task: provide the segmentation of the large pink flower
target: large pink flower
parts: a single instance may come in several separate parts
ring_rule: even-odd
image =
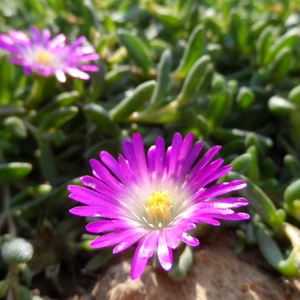
[[[0,47],[14,55],[8,59],[14,64],[23,65],[25,74],[29,74],[32,72],[44,76],[55,75],[59,81],[64,82],[66,81],[66,74],[69,74],[70,76],[87,80],[91,77],[85,72],[96,72],[100,69],[94,65],[87,64],[87,62],[99,59],[99,55],[96,53],[94,48],[90,46],[85,46],[81,45],[87,40],[84,36],[77,38],[72,44],[68,45],[66,43],[66,37],[64,34],[60,34],[51,39],[51,34],[49,30],[45,29],[41,32],[35,27],[31,27],[30,30],[31,34],[31,38],[21,31],[10,30],[8,34],[0,34]]]
[[[194,145],[194,136],[190,133],[183,140],[180,134],[176,133],[173,138],[172,144],[165,153],[165,142],[160,136],[155,145],[150,148],[146,157],[141,134],[134,134],[131,142],[126,140],[123,144],[124,156],[120,155],[116,161],[109,153],[103,151],[99,154],[102,162],[95,159],[90,161],[94,176],[84,176],[81,180],[86,187],[70,185],[69,189],[71,198],[86,205],[75,207],[69,211],[73,214],[86,217],[98,217],[103,219],[89,223],[86,228],[91,233],[101,233],[110,232],[97,237],[90,245],[95,248],[114,246],[113,253],[118,253],[138,242],[132,263],[131,272],[132,279],[137,279],[142,275],[148,260],[156,251],[161,266],[168,271],[172,265],[173,249],[177,249],[179,240],[191,246],[198,246],[199,242],[197,238],[191,236],[188,231],[195,228],[195,224],[204,222],[213,225],[221,224],[215,219],[236,220],[242,220],[250,218],[248,214],[240,212],[235,212],[231,209],[247,205],[249,201],[239,197],[219,198],[215,197],[246,187],[245,182],[240,180],[211,185],[215,181],[230,171],[231,166],[221,166],[223,162],[221,158],[211,161],[221,147],[217,145],[208,151],[196,162],[203,145],[201,141]]]

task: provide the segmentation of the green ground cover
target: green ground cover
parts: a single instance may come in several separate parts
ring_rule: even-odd
[[[61,288],[57,278],[62,271],[68,274],[86,272],[90,274],[101,272],[112,256],[111,249],[94,250],[88,245],[94,237],[84,232],[85,221],[70,215],[68,211],[75,203],[68,198],[67,184],[78,184],[80,175],[90,174],[89,159],[98,157],[100,150],[106,150],[116,156],[121,150],[121,143],[135,132],[141,132],[147,148],[154,144],[157,136],[163,136],[169,146],[174,133],[179,132],[184,135],[192,131],[198,140],[204,140],[206,150],[215,145],[222,145],[220,156],[234,167],[224,180],[244,179],[248,187],[239,193],[250,202],[247,212],[252,216],[248,223],[235,223],[240,241],[237,252],[249,246],[258,247],[271,267],[284,277],[297,277],[300,271],[300,13],[298,0],[265,1],[159,0],[98,0],[23,0],[2,0],[0,8],[0,32],[5,33],[12,29],[26,31],[32,25],[42,29],[47,28],[55,35],[63,32],[71,42],[81,35],[86,35],[89,44],[94,46],[101,59],[96,62],[100,69],[86,81],[69,77],[64,84],[54,79],[24,74],[22,68],[9,62],[5,51],[0,50],[0,187],[1,192],[0,241],[3,250],[0,259],[0,297],[6,295],[12,286],[17,299],[31,299],[30,289],[36,277],[51,281],[58,294]],[[4,245],[13,236],[24,238],[29,244],[22,240],[13,246],[14,251],[29,255],[16,261],[11,250],[7,251],[13,258],[6,258]]]

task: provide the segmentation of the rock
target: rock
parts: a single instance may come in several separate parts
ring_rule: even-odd
[[[133,281],[121,283],[117,285],[112,289],[109,291],[107,295],[108,299],[119,299],[120,295],[123,295],[121,296],[122,298],[120,299],[127,300],[133,300],[146,299],[146,291],[143,282],[139,280],[135,281]]]
[[[230,300],[239,299],[248,300],[269,299],[276,300],[289,299],[293,300],[300,299],[300,291],[295,284],[291,285],[282,279],[278,274],[261,268],[265,263],[257,251],[256,256],[251,253],[242,255],[242,257],[238,257],[233,251],[233,247],[235,243],[233,233],[225,234],[217,231],[210,234],[210,238],[202,243],[199,249],[195,252],[194,263],[193,267],[184,281],[179,282],[175,282],[170,279],[165,272],[147,266],[146,270],[142,277],[138,280],[134,281],[130,280],[130,258],[118,264],[112,266],[106,271],[104,276],[95,286],[92,292],[92,298],[98,300],[169,300],[184,299],[201,300],[214,299]]]

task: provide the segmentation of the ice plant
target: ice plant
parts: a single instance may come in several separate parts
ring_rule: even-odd
[[[221,147],[217,146],[213,147],[198,160],[197,159],[204,143],[199,142],[194,145],[194,136],[191,132],[183,140],[179,132],[174,135],[171,146],[165,152],[165,142],[161,137],[157,137],[156,144],[149,149],[146,158],[142,136],[137,133],[132,135],[132,141],[124,141],[123,146],[124,156],[119,154],[118,161],[105,151],[100,152],[101,162],[95,159],[90,161],[94,176],[85,176],[80,179],[86,187],[72,185],[68,187],[71,198],[86,205],[73,208],[69,211],[76,215],[87,217],[99,217],[103,219],[88,223],[86,229],[92,233],[109,233],[101,235],[91,242],[91,246],[95,248],[114,246],[113,253],[117,253],[124,250],[139,241],[132,261],[131,272],[132,279],[138,279],[145,269],[148,259],[156,252],[159,262],[166,271],[172,267],[172,250],[177,248],[179,240],[191,246],[199,246],[198,239],[190,235],[188,231],[195,228],[195,223],[206,223],[217,226],[221,223],[215,219],[236,220],[242,220],[250,218],[248,214],[241,212],[236,212],[231,209],[247,205],[248,201],[242,197],[215,198],[227,193],[246,187],[245,181],[239,180],[217,184],[211,184],[230,171],[231,166],[221,166],[223,162],[221,158],[211,161]]]
[[[86,72],[98,72],[98,66],[87,64],[87,62],[99,59],[99,55],[95,51],[94,47],[81,45],[87,40],[84,36],[79,37],[71,44],[66,44],[66,37],[64,34],[60,34],[51,39],[51,34],[49,30],[45,29],[41,32],[35,27],[30,27],[31,38],[23,32],[11,30],[8,34],[0,34],[0,48],[10,52],[13,56],[8,58],[13,63],[23,66],[25,74],[29,74],[32,72],[44,76],[55,75],[60,82],[66,82],[66,74],[69,74],[70,76],[87,80],[91,77]]]

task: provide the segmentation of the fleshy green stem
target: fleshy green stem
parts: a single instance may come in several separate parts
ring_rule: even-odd
[[[25,102],[25,106],[30,109],[34,108],[46,100],[48,92],[53,86],[54,84],[54,78],[50,77],[36,77],[34,82],[32,88],[31,92],[29,96],[26,100]]]
[[[149,111],[141,113],[133,113],[128,119],[129,121],[134,122],[147,123],[164,124],[170,122],[174,122],[180,118],[180,114],[178,110],[178,103],[177,101],[173,101],[156,111]]]
[[[286,222],[283,222],[282,225],[284,234],[285,234],[291,243],[293,247],[293,248],[298,247],[300,246],[300,233],[299,229],[292,225]]]

